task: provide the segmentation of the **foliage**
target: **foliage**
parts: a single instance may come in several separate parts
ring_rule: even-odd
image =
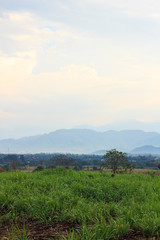
[[[77,171],[79,171],[83,169],[83,166],[79,164],[80,165],[76,165],[73,169]]]
[[[6,172],[4,171],[6,170],[0,167],[0,173],[2,172]]]
[[[0,154],[0,167],[2,167],[6,170],[9,170],[11,167],[11,161],[16,161],[16,169],[24,169],[25,166],[34,166],[43,165],[44,162],[47,169],[48,168],[54,164],[54,161],[52,161],[53,157],[54,157],[60,154],[52,153],[40,153],[38,154],[23,154],[25,155],[19,154]],[[127,155],[129,162],[130,163],[134,164],[135,168],[148,168],[157,169],[160,162],[160,158],[159,156],[151,155]],[[84,167],[84,166],[88,166],[92,167],[95,166],[99,167],[100,166],[102,162],[103,156],[90,154],[65,154],[66,157],[69,158],[73,160],[73,164],[74,166],[78,166],[80,165]]]
[[[34,172],[39,171],[40,171],[44,170],[44,167],[40,165],[38,166],[34,169]]]
[[[51,158],[51,160],[55,166],[60,166],[67,167],[74,164],[74,162],[72,158],[64,154],[58,154],[54,156]]]
[[[105,163],[104,162],[102,166],[105,167],[112,169],[113,173],[115,174],[118,169],[124,169],[126,170],[131,168],[131,166],[129,162],[128,161],[126,153],[121,152],[116,150],[117,149],[113,149],[109,151],[106,151],[108,152],[104,155]]]
[[[0,175],[0,202],[1,214],[0,219],[1,223],[16,221],[20,218],[29,219],[47,224],[52,224],[56,222],[67,222],[77,226],[77,229],[71,229],[66,239],[71,240],[82,240],[113,239],[122,237],[131,232],[135,231],[140,233],[144,236],[158,236],[160,229],[160,197],[159,193],[160,185],[159,176],[150,177],[149,175],[127,174],[119,175],[115,178],[111,178],[109,173],[90,172],[67,170],[61,168],[57,168],[53,170],[38,171],[34,173],[18,172],[5,172]]]
[[[11,166],[11,170],[15,171],[16,170],[18,166],[18,162],[15,160],[11,160],[10,164]]]

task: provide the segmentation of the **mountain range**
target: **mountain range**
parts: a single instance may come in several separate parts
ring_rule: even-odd
[[[151,145],[146,145],[144,146],[138,147],[134,149],[133,149],[131,153],[136,154],[156,154],[160,155],[160,147],[156,147]]]
[[[146,145],[152,145],[156,147],[160,147],[160,134],[155,132],[146,132],[139,130],[131,130],[115,131],[111,131],[99,132],[87,129],[62,129],[46,134],[39,135],[17,139],[8,139],[0,140],[0,152],[7,153],[7,152],[14,153],[27,153],[50,152],[64,152],[64,153],[68,152],[73,153],[91,153],[103,149],[109,150],[115,148],[122,151],[129,152],[138,147]]]
[[[106,124],[101,126],[83,125],[79,125],[74,128],[79,129],[88,129],[96,131],[104,132],[105,131],[113,130],[117,131],[128,130],[135,130],[139,129],[143,131],[150,132],[154,132],[152,131],[159,132],[160,134],[160,122],[145,122],[134,120],[128,120],[124,121],[118,121]]]

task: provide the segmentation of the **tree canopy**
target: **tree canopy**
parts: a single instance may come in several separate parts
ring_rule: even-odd
[[[102,165],[102,167],[106,167],[112,169],[113,173],[115,174],[118,169],[127,169],[131,168],[131,164],[128,161],[127,154],[123,152],[119,151],[115,150],[117,149],[112,149],[112,150],[105,152],[107,153],[103,156],[105,160],[105,161]]]

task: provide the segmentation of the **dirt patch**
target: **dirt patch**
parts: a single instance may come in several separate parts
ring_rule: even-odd
[[[0,227],[0,238],[1,240],[4,239],[4,240],[8,238],[13,239],[18,239],[23,237],[21,236],[24,236],[29,239],[38,240],[58,239],[61,239],[61,236],[67,236],[68,232],[73,228],[75,228],[79,227],[74,224],[70,223],[64,223],[66,222],[60,223],[56,223],[52,225],[46,225],[37,223],[31,220],[30,220],[26,222],[25,223],[21,222],[9,224],[1,224]]]
[[[20,221],[17,223],[12,223],[7,224],[1,223],[0,228],[0,239],[2,240],[9,239],[16,240],[20,239],[37,240],[50,240],[54,239],[58,240],[63,239],[62,236],[67,237],[68,234],[71,229],[78,229],[81,227],[80,226],[73,223],[61,222],[63,223],[57,223],[57,222],[51,225],[40,224],[36,222],[31,220],[28,220],[24,222]],[[148,237],[137,231],[133,231],[122,237],[114,238],[110,239],[113,240],[160,240],[160,237]],[[106,239],[102,239],[100,240],[104,240]]]
[[[131,232],[126,235],[125,236],[114,239],[111,240],[160,240],[160,237],[153,237],[155,236],[151,237],[148,237],[137,231],[132,231],[134,232]]]

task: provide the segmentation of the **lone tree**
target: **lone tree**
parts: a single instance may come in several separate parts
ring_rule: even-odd
[[[112,150],[106,152],[106,153],[103,157],[105,158],[105,162],[102,164],[102,168],[106,168],[105,167],[112,169],[113,173],[114,175],[118,169],[126,169],[124,170],[130,169],[132,168],[131,164],[128,161],[127,154],[123,152],[117,151],[116,149],[112,149]]]

